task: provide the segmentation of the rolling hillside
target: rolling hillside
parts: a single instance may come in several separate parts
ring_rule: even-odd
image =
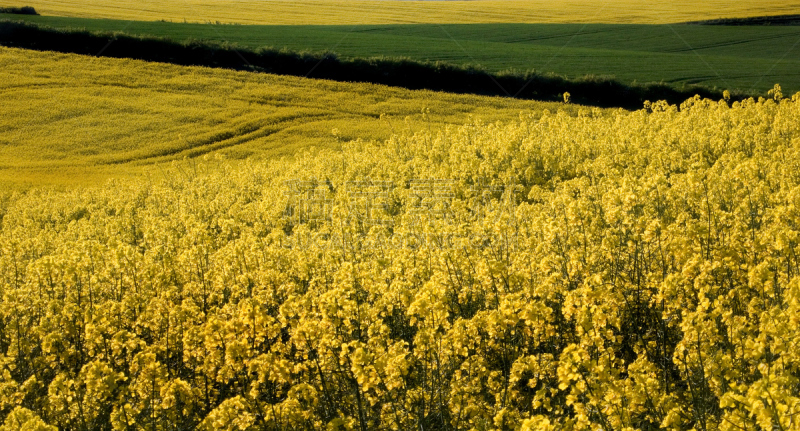
[[[517,118],[520,112],[564,109],[574,112],[579,108],[570,105],[406,90],[367,84],[354,84],[194,67],[184,67],[135,61],[0,48],[0,103],[3,107],[0,125],[0,182],[6,185],[47,184],[91,182],[113,176],[143,172],[147,166],[217,152],[234,159],[290,156],[309,147],[337,147],[344,141],[356,139],[382,140],[401,130],[435,130],[447,124],[460,124],[470,115],[488,121]]]

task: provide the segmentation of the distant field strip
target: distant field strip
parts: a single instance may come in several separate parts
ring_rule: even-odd
[[[142,172],[142,167],[217,152],[232,158],[291,156],[310,146],[336,147],[345,139],[383,140],[400,130],[434,130],[448,124],[463,123],[470,115],[489,121],[514,119],[522,112],[563,109],[575,111],[577,107],[560,104],[406,90],[367,84],[354,84],[194,67],[184,67],[135,61],[38,52],[0,47],[0,185],[15,185],[91,181],[126,172]],[[422,115],[423,108],[429,108],[430,114]]]
[[[563,1],[539,0],[420,1],[353,0],[345,1],[305,0],[296,1],[256,0],[192,0],[167,2],[154,0],[101,0],[89,2],[74,0],[32,0],[24,2],[45,15],[141,20],[170,20],[196,22],[225,22],[229,23],[298,25],[305,24],[327,25],[339,24],[478,23],[663,23],[797,13],[800,8],[800,1],[753,0],[735,1],[697,1],[681,0],[669,2],[645,2],[638,0],[569,0]],[[18,0],[0,0],[0,6],[21,6]]]
[[[194,24],[34,16],[1,15],[7,18],[20,19],[59,28],[66,27],[113,32],[123,30],[130,34],[163,36],[178,41],[191,39],[225,41],[249,48],[268,46],[293,50],[333,51],[345,58],[372,57],[403,57],[424,61],[443,61],[455,64],[478,64],[493,72],[508,70],[549,72],[573,78],[589,74],[613,76],[623,83],[665,82],[673,85],[698,84],[709,87],[765,91],[778,82],[789,91],[800,91],[800,26],[746,26],[559,24],[376,25],[350,26],[275,26]]]

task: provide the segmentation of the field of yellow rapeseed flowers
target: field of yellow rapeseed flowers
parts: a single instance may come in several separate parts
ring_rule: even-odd
[[[439,130],[398,131],[386,141],[350,141],[341,148],[307,151],[292,160],[246,161],[236,165],[210,156],[194,170],[165,169],[159,179],[128,180],[62,191],[43,189],[0,193],[0,408],[5,429],[321,429],[528,430],[551,429],[800,430],[800,94],[785,98],[776,86],[771,98],[732,103],[691,98],[679,107],[653,102],[637,112],[582,110],[574,115],[556,109],[501,122],[472,122]]]
[[[439,24],[454,23],[583,23],[662,24],[709,19],[776,15],[797,13],[800,3],[796,0],[752,0],[738,1],[724,0],[702,1],[677,0],[670,2],[645,2],[638,0],[558,0],[402,1],[362,0],[187,0],[166,2],[157,0],[99,0],[88,3],[77,0],[26,0],[24,4],[34,7],[39,13],[47,15],[153,21],[162,20],[197,22],[216,22],[245,24],[318,25],[351,24],[402,24],[425,23]],[[21,6],[18,0],[0,0],[0,6]]]

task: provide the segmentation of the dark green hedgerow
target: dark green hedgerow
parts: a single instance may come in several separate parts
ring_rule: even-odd
[[[368,82],[412,89],[424,89],[449,92],[512,97],[548,101],[563,100],[565,92],[571,94],[571,101],[579,104],[603,107],[641,108],[646,100],[665,100],[672,104],[678,104],[696,94],[707,98],[720,99],[723,92],[700,87],[677,88],[663,84],[627,85],[609,78],[590,76],[579,79],[569,79],[554,75],[503,73],[493,73],[481,68],[436,62],[424,62],[399,58],[341,59],[331,52],[315,53],[298,52],[268,48],[250,49],[231,44],[194,40],[179,42],[164,38],[113,33],[92,32],[81,29],[56,29],[40,25],[6,20],[0,22],[0,44],[13,47],[119,58],[129,58],[183,65],[204,66],[299,76],[349,82]],[[745,97],[733,95],[734,100]]]
[[[709,20],[695,21],[689,22],[686,24],[705,25],[715,25],[738,26],[769,25],[800,25],[800,14],[789,14],[787,15],[765,16],[758,17],[736,18],[726,18]]]
[[[29,15],[39,15],[33,7],[29,6],[22,7],[0,7],[0,13],[12,14]]]

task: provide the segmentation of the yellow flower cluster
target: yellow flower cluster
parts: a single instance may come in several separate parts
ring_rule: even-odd
[[[382,144],[351,142],[341,151],[307,152],[293,161],[256,162],[199,170],[198,175],[167,171],[163,181],[120,182],[69,191],[33,190],[0,198],[0,421],[5,429],[387,429],[520,430],[557,429],[800,430],[800,94],[786,99],[776,90],[772,99],[734,103],[692,99],[677,107],[655,102],[636,112],[550,112],[509,123],[473,123],[436,133],[398,134]]]

